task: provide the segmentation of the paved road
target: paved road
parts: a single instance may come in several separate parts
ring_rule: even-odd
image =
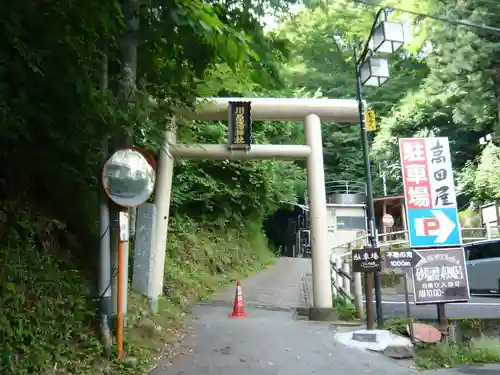
[[[408,366],[408,362],[400,362],[394,361],[373,352],[366,352],[348,347],[336,342],[334,338],[335,333],[329,324],[296,320],[292,311],[284,311],[292,307],[305,306],[301,285],[301,276],[310,269],[310,264],[303,260],[280,259],[277,264],[261,274],[243,281],[243,295],[248,301],[246,311],[248,319],[230,319],[226,316],[232,311],[229,303],[234,297],[234,288],[224,290],[216,294],[212,300],[196,306],[193,311],[194,318],[191,324],[193,333],[186,341],[183,346],[190,348],[187,354],[176,359],[173,363],[155,369],[150,375],[301,375],[307,374],[326,375],[338,374],[361,375],[411,375],[420,373]],[[463,372],[459,371],[429,372],[434,375],[461,375],[465,374],[496,375],[500,373],[499,367],[492,367],[494,372]]]
[[[500,318],[500,298],[472,297],[469,302],[463,303],[446,304],[446,313],[449,318]],[[404,316],[406,312],[404,295],[388,295],[383,297],[383,308],[384,316]],[[410,296],[410,306],[412,317],[419,319],[437,319],[437,311],[435,305],[415,305],[412,301],[413,296]]]
[[[194,313],[198,318],[193,325],[198,334],[190,339],[193,346],[192,353],[179,359],[166,369],[159,369],[151,375],[300,375],[308,374],[325,375],[339,374],[360,375],[368,374],[375,375],[403,375],[416,374],[417,372],[379,355],[357,351],[337,343],[333,339],[334,333],[329,325],[310,322],[293,320],[291,312],[256,309],[247,309],[248,319],[227,319],[228,310],[227,306],[212,306],[205,305],[196,307]]]

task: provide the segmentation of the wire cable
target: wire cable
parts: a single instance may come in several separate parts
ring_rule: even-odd
[[[99,295],[99,299],[103,299],[105,296],[105,295],[109,290],[112,286],[112,281],[117,275],[117,267],[115,266],[113,266],[111,270],[111,279],[109,282],[109,283],[102,293]],[[111,224],[108,223],[108,224],[105,231],[104,231],[100,237],[100,242],[104,239],[105,235],[109,232],[111,228]]]
[[[480,30],[487,30],[496,33],[500,34],[500,28],[495,27],[486,25],[482,25],[467,21],[453,20],[444,17],[413,11],[392,6],[387,6],[385,7],[378,4],[371,3],[363,0],[352,0],[353,2],[379,8],[384,8],[389,10],[393,10],[414,15],[428,18],[458,26],[463,26]]]

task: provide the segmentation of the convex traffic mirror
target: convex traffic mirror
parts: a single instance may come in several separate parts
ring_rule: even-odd
[[[106,162],[103,167],[102,176],[102,181],[104,189],[109,199],[118,205],[124,207],[135,207],[147,201],[153,192],[155,183],[155,169],[148,160],[144,153],[134,148],[124,148],[116,151]]]

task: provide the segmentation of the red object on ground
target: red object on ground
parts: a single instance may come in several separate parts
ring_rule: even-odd
[[[230,318],[246,318],[247,316],[245,313],[244,309],[244,305],[241,286],[239,281],[237,281],[235,298],[233,306],[233,312],[227,316]]]
[[[435,343],[440,341],[442,337],[441,333],[436,327],[429,325],[421,323],[413,323],[413,329],[414,339],[420,341],[424,343]]]

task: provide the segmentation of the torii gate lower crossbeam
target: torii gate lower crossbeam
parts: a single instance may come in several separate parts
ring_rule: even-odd
[[[305,99],[295,98],[291,99],[269,98],[211,98],[200,101],[195,112],[182,112],[178,114],[190,120],[221,121],[227,120],[230,101],[251,101],[253,120],[292,120],[305,121],[305,145],[252,145],[251,150],[229,150],[226,145],[185,145],[175,144],[175,134],[171,130],[167,131],[165,142],[159,158],[155,199],[157,218],[153,250],[153,271],[150,297],[154,307],[158,298],[162,293],[169,211],[174,158],[218,160],[282,159],[307,159],[308,191],[309,199],[313,281],[313,304],[315,308],[332,308],[332,292],[329,251],[327,241],[327,215],[321,122],[356,123],[359,119],[358,105],[356,100],[338,99]]]

